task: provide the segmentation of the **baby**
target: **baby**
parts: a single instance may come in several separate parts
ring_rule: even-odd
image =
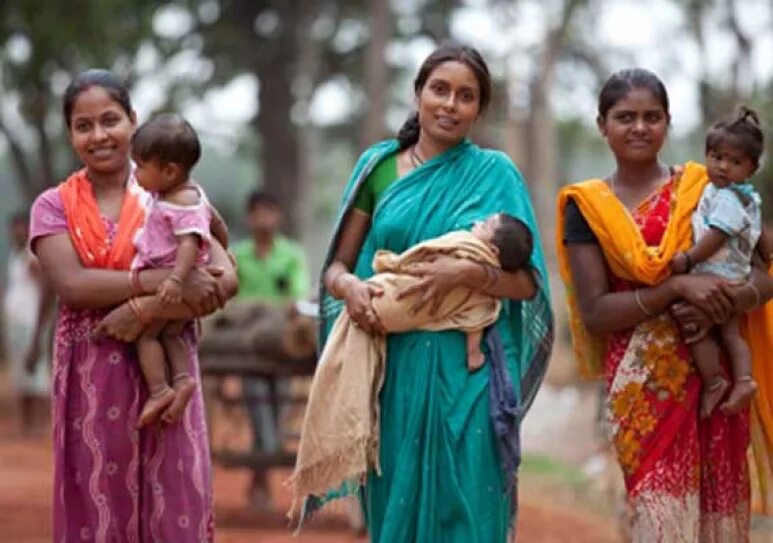
[[[473,260],[483,265],[495,266],[505,271],[516,271],[528,266],[533,246],[531,233],[524,223],[512,216],[497,212],[483,221],[476,222],[470,232],[457,231],[418,244],[399,255],[385,250],[378,251],[374,259],[373,267],[376,274],[367,281],[384,289],[384,295],[373,299],[372,304],[375,313],[389,333],[415,329],[441,329],[456,328],[467,333],[467,368],[472,372],[482,366],[484,357],[480,347],[484,325],[482,321],[475,325],[463,322],[469,317],[469,312],[459,311],[454,315],[455,308],[463,307],[457,298],[458,290],[440,304],[439,315],[445,314],[456,324],[448,326],[439,324],[441,319],[425,310],[413,315],[409,313],[410,303],[405,300],[397,301],[397,294],[421,279],[408,273],[411,266],[429,260],[440,254]],[[490,320],[496,320],[499,310],[499,301],[479,291],[466,297],[467,308],[490,308],[493,313]]]
[[[706,187],[692,218],[694,244],[689,250],[676,254],[670,263],[673,273],[707,273],[720,276],[735,284],[745,284],[750,273],[753,253],[761,234],[761,198],[748,179],[756,172],[764,146],[763,136],[757,113],[742,106],[735,118],[721,121],[713,125],[708,133],[705,146],[707,170],[710,182]],[[734,385],[728,398],[721,409],[728,413],[737,413],[751,401],[758,387],[751,374],[751,356],[749,348],[740,332],[740,317],[736,314],[720,326],[721,342],[730,358],[733,373]],[[701,404],[701,418],[708,417],[723,397],[730,384],[721,373],[718,344],[710,334],[690,345],[691,353],[703,381],[704,389]]]
[[[196,132],[188,122],[177,114],[163,114],[155,117],[138,128],[132,139],[132,157],[136,166],[135,173],[138,183],[153,194],[152,204],[145,224],[136,241],[137,254],[132,265],[133,270],[148,268],[170,268],[171,272],[158,288],[156,295],[162,304],[180,303],[182,299],[182,286],[193,267],[207,263],[211,232],[227,246],[227,231],[222,220],[210,205],[202,189],[189,179],[189,173],[200,158],[200,145]],[[195,390],[195,381],[188,371],[188,349],[180,336],[187,322],[155,320],[146,328],[136,342],[139,361],[150,395],[143,407],[137,423],[137,428],[154,423],[161,415],[164,422],[171,423],[178,421]],[[172,386],[169,386],[166,359]]]
[[[497,213],[474,225],[471,232],[457,231],[417,244],[401,254],[378,250],[373,260],[374,275],[366,280],[384,293],[371,299],[371,307],[386,332],[458,330],[466,333],[467,368],[472,371],[482,366],[484,359],[480,349],[482,331],[497,321],[502,302],[485,292],[487,285],[496,275],[490,271],[497,267],[510,272],[528,268],[533,247],[532,234],[525,224],[510,215]],[[320,357],[313,380],[302,428],[294,472],[289,481],[295,499],[329,488],[336,488],[345,480],[379,468],[378,451],[379,421],[378,398],[384,375],[387,340],[383,335],[368,333],[357,327],[345,309],[336,320]],[[480,290],[461,287],[453,289],[433,308],[425,306],[415,312],[409,311],[419,293],[398,300],[398,294],[423,279],[409,273],[412,265],[430,260],[439,255],[475,261],[485,267],[489,278]],[[416,364],[425,362],[419,357]]]

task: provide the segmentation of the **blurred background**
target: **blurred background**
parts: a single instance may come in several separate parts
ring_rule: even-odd
[[[605,78],[616,69],[642,65],[662,77],[671,95],[672,129],[663,158],[673,163],[701,159],[704,128],[742,102],[759,110],[768,134],[773,123],[773,3],[769,0],[499,0],[3,0],[0,5],[0,215],[7,223],[15,212],[26,209],[40,191],[59,182],[78,165],[66,141],[60,97],[73,75],[88,67],[107,67],[128,81],[140,122],[161,111],[179,111],[191,121],[204,143],[203,159],[193,173],[228,222],[234,239],[249,235],[244,204],[250,191],[261,188],[275,197],[284,214],[283,233],[301,243],[312,279],[317,277],[342,190],[357,156],[369,144],[394,134],[413,106],[412,80],[422,60],[442,40],[452,38],[480,49],[495,77],[494,101],[472,136],[480,144],[503,149],[512,157],[528,181],[548,257],[553,260],[554,194],[562,184],[610,172],[613,162],[595,127],[596,94]],[[607,452],[598,415],[599,385],[579,382],[574,371],[563,314],[563,289],[554,277],[554,298],[560,329],[548,379],[523,428],[527,454],[522,477],[521,540],[526,541],[617,541],[620,483]],[[19,436],[14,397],[0,362],[0,522],[8,541],[46,541],[51,448],[46,436]],[[287,500],[279,486],[287,471],[268,462],[271,507],[255,512],[250,460],[218,463],[215,485],[221,541],[290,541],[283,515]],[[211,387],[214,396],[213,435],[227,447],[249,440],[249,426],[227,398],[239,392],[238,378],[221,373]],[[300,541],[356,540],[357,520],[342,506],[302,535]],[[764,197],[766,218],[773,212],[773,136],[768,137],[764,167],[755,180]],[[5,281],[9,241],[0,236],[0,270]],[[759,541],[773,541],[773,534],[757,520]],[[298,414],[280,416],[289,427]],[[302,395],[303,385],[289,387]]]

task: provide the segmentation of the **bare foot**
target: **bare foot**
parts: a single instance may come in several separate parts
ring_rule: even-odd
[[[722,404],[721,409],[726,414],[737,414],[749,405],[757,390],[757,384],[752,377],[737,379],[726,402]]]
[[[479,350],[476,352],[468,352],[467,361],[468,369],[471,373],[477,370],[485,363],[485,358],[482,352]]]
[[[167,385],[163,390],[151,396],[144,404],[140,415],[136,424],[136,428],[138,429],[156,422],[161,414],[175,399],[175,391]]]
[[[710,384],[704,388],[701,399],[700,415],[701,419],[707,419],[721,401],[730,385],[729,381],[720,375],[713,378]]]
[[[174,399],[163,414],[161,419],[168,424],[173,424],[179,421],[187,406],[196,388],[196,383],[190,375],[175,377],[173,383]]]

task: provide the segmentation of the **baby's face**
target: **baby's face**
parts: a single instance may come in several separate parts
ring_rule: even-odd
[[[500,218],[499,214],[493,214],[484,221],[478,221],[474,223],[471,233],[476,237],[486,243],[491,243],[495,233],[500,224]]]
[[[710,181],[716,185],[722,187],[735,183],[740,183],[745,181],[755,173],[756,166],[749,156],[740,149],[726,143],[722,143],[714,149],[710,149],[706,155],[706,163],[707,171]]]
[[[145,189],[152,192],[163,192],[173,187],[176,183],[176,178],[173,171],[166,165],[161,165],[157,160],[150,160],[144,161],[135,156],[133,160],[136,166],[135,175],[138,182]]]

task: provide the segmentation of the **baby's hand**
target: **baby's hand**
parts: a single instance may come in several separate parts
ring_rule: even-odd
[[[180,280],[176,276],[171,276],[159,285],[157,296],[160,302],[164,305],[182,302],[182,285]]]
[[[672,259],[670,263],[670,267],[673,274],[685,274],[688,270],[688,258],[684,252],[678,252]]]

